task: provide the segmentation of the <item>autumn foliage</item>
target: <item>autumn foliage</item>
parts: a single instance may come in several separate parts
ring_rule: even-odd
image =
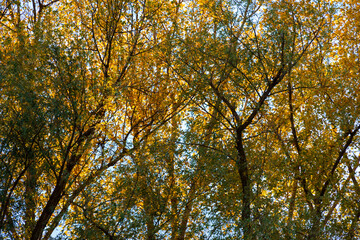
[[[360,32],[360,6],[358,1],[347,0],[68,0],[1,0],[0,8],[0,239],[174,239],[359,239],[360,197],[359,153],[360,141],[360,66],[359,62]]]

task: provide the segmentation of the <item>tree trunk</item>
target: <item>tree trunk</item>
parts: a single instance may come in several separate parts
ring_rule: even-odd
[[[237,134],[237,142],[236,140],[238,156],[237,167],[238,173],[239,173],[242,185],[242,204],[243,202],[241,217],[242,221],[244,225],[243,229],[244,231],[244,239],[251,239],[251,210],[250,206],[251,202],[251,188],[248,167],[248,165],[244,148],[243,144],[242,133],[243,132],[238,131]]]
[[[81,155],[73,155],[69,161],[65,170],[60,178],[57,183],[44,209],[41,215],[37,221],[36,225],[33,231],[30,239],[33,240],[40,240],[43,232],[50,219],[62,197],[66,186],[70,176],[71,172],[78,161],[80,159]]]
[[[25,239],[30,239],[32,230],[34,229],[35,225],[35,218],[36,200],[35,202],[36,196],[36,189],[37,177],[35,165],[31,164],[28,169],[26,173],[25,186],[25,218]]]
[[[314,201],[315,205],[314,203],[315,206],[312,219],[312,225],[310,229],[310,234],[309,232],[308,240],[315,240],[319,238],[320,236],[321,227],[320,226],[321,214],[322,216],[321,209],[321,202],[318,198]]]

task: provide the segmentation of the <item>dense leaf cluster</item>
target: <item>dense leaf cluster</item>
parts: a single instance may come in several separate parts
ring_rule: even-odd
[[[348,0],[131,0],[3,0],[0,4],[0,239],[174,239],[359,239],[360,233],[358,227],[360,215],[359,156],[360,106],[360,70],[359,59],[360,11],[358,1]]]

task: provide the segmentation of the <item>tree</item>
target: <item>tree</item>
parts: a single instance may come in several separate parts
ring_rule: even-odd
[[[25,1],[7,7],[12,11],[17,9],[18,20],[5,18],[5,24],[14,24],[15,37],[6,44],[14,43],[19,47],[11,51],[5,48],[1,55],[14,57],[4,58],[4,95],[8,101],[9,107],[3,112],[5,116],[9,115],[9,121],[4,121],[4,129],[13,125],[20,134],[13,136],[4,136],[4,147],[10,145],[2,153],[5,159],[4,172],[11,176],[6,185],[2,207],[2,219],[13,232],[17,232],[30,239],[40,239],[46,226],[51,226],[46,234],[48,238],[72,202],[87,185],[138,147],[139,143],[129,142],[129,138],[135,138],[141,134],[140,142],[157,127],[166,122],[181,104],[176,104],[172,112],[165,109],[161,103],[166,93],[158,94],[156,89],[151,89],[153,84],[149,78],[148,85],[142,84],[139,89],[138,81],[145,78],[127,79],[128,71],[137,74],[137,66],[131,66],[136,62],[141,62],[137,56],[151,48],[153,39],[146,39],[150,35],[143,34],[144,29],[148,29],[156,18],[157,4],[145,1],[125,5],[125,2],[98,2],[94,1],[85,6],[78,2],[71,2],[51,8],[55,2],[28,5]],[[25,190],[25,232],[21,232],[22,224],[19,217],[12,217],[9,212],[14,212],[17,206],[12,203],[19,199]],[[50,22],[53,13],[61,10],[59,22]],[[12,148],[24,152],[19,157],[7,159],[8,153],[19,156]],[[20,190],[18,184],[25,180],[26,189]],[[20,120],[16,126],[11,121],[11,117]],[[71,20],[64,19],[65,12]],[[90,35],[84,35],[88,30],[92,31]],[[19,205],[18,210],[22,211],[23,207]],[[103,151],[102,155],[98,157],[99,151]],[[29,7],[33,11],[27,13]],[[121,115],[115,113],[121,111]]]
[[[236,2],[217,1],[204,3],[200,2],[195,7],[198,11],[196,17],[202,20],[199,24],[194,26],[194,30],[188,32],[187,37],[184,41],[184,50],[187,54],[181,60],[196,76],[193,80],[185,76],[187,83],[200,93],[203,108],[214,108],[219,114],[224,130],[228,131],[227,135],[232,147],[237,153],[234,157],[241,184],[242,211],[241,215],[245,239],[255,237],[252,229],[252,221],[251,202],[253,202],[253,189],[252,176],[256,174],[256,170],[251,170],[256,163],[249,155],[246,140],[251,139],[253,135],[260,135],[266,126],[265,118],[268,112],[272,112],[273,93],[300,62],[302,58],[313,51],[315,41],[321,43],[321,35],[326,34],[325,23],[330,20],[323,17],[323,13],[330,11],[324,3],[320,2],[302,3],[282,1],[257,3],[248,1]],[[216,105],[214,101],[220,101],[220,105]],[[318,4],[316,10],[314,4]]]
[[[357,200],[360,195],[358,170],[359,164],[358,57],[358,7],[355,1],[306,1],[284,0],[280,1],[200,0],[183,1],[123,0],[87,0],[29,1],[1,1],[0,16],[0,158],[0,237],[14,239],[48,239],[56,233],[59,238],[80,239],[317,239],[353,239],[359,237],[357,226],[360,215],[360,207]]]

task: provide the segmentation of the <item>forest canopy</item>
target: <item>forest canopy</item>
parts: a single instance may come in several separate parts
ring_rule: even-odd
[[[359,239],[360,197],[360,132],[360,4],[356,0],[32,0],[0,0],[0,239],[145,239],[150,240],[161,239]]]

